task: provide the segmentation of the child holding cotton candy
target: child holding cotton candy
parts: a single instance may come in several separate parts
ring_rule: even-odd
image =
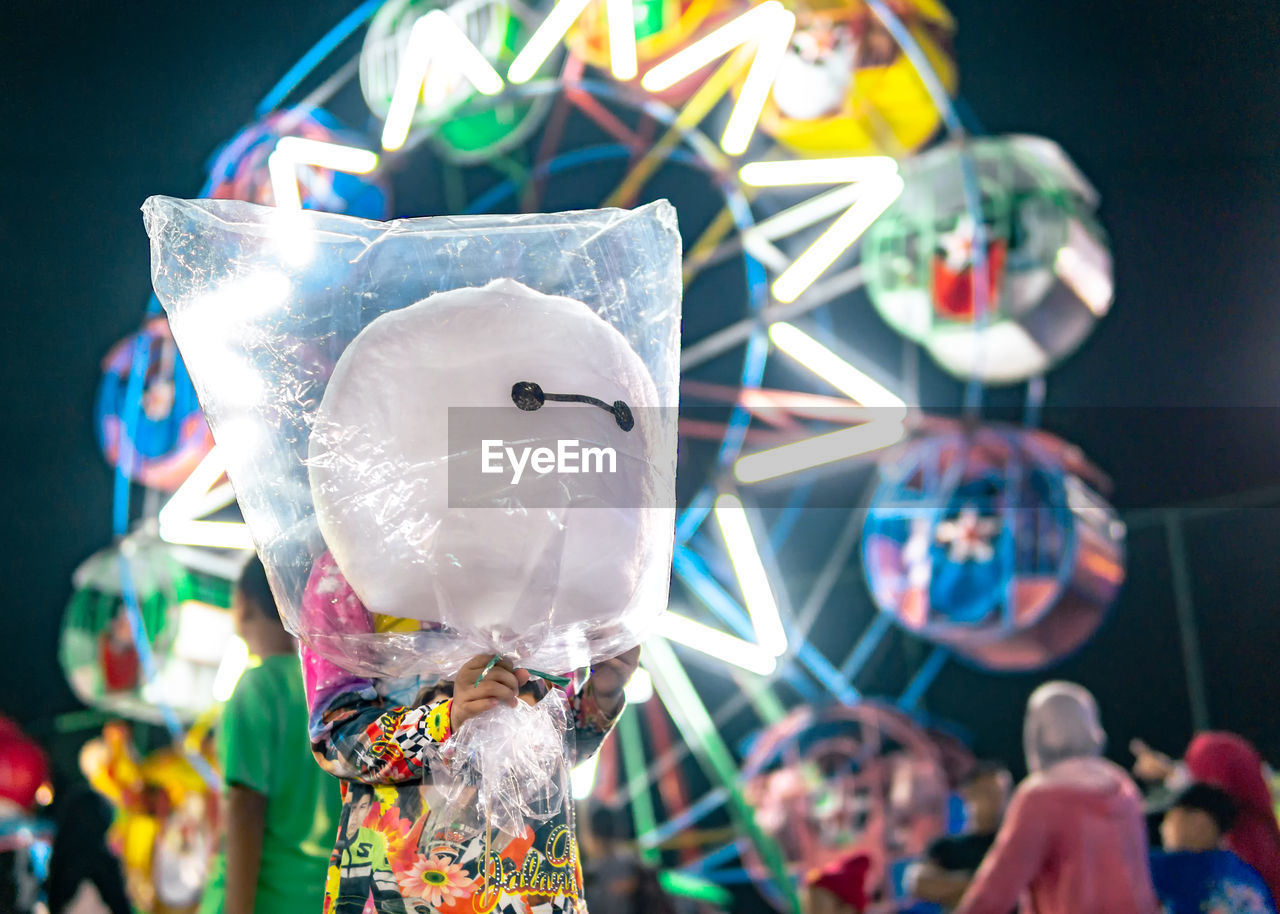
[[[362,914],[370,904],[379,914],[496,911],[506,914],[570,914],[585,911],[571,804],[562,793],[560,811],[544,821],[528,823],[520,834],[506,834],[484,821],[484,810],[468,810],[432,781],[432,769],[442,770],[442,753],[455,735],[478,717],[521,704],[534,711],[544,702],[567,710],[568,752],[575,763],[594,753],[624,708],[623,688],[638,665],[639,647],[593,667],[584,683],[561,689],[506,661],[479,654],[464,665],[453,682],[369,679],[349,675],[315,652],[303,649],[314,751],[322,767],[344,780],[342,825],[327,880],[325,910],[334,914]],[[337,620],[349,631],[376,624],[327,554],[316,565],[303,602],[309,617]]]
[[[152,199],[145,208],[153,249],[153,278],[290,630],[302,642],[312,744],[323,767],[344,779],[344,809],[325,894],[330,912],[572,914],[584,912],[568,791],[569,766],[594,752],[623,709],[622,688],[667,602],[674,532],[681,268],[679,231],[671,206],[521,216],[447,217],[379,223],[309,212],[288,215],[238,202]]]

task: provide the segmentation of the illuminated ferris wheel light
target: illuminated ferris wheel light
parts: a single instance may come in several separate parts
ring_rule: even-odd
[[[369,150],[299,137],[289,136],[279,139],[273,152],[289,157],[296,164],[313,166],[351,174],[367,174],[376,169],[379,160],[377,154]]]
[[[862,406],[886,409],[898,422],[905,418],[907,409],[903,400],[805,332],[787,322],[776,322],[769,326],[769,338],[775,346],[813,373]]]
[[[660,92],[668,89],[712,62],[745,45],[754,45],[755,53],[721,141],[722,148],[733,156],[745,151],[758,122],[795,28],[795,15],[776,0],[766,0],[660,63],[646,74],[641,84],[648,92]]]
[[[159,537],[170,544],[197,546],[222,549],[253,550],[255,546],[249,534],[247,526],[241,523],[220,521],[186,521],[181,520],[168,523],[160,522],[158,530]]]
[[[634,79],[638,73],[638,66],[632,0],[606,0],[606,11],[608,26],[611,70],[615,78],[625,82]]]
[[[722,150],[731,155],[741,155],[747,149],[789,45],[796,21],[794,13],[784,10],[777,15],[770,31],[760,37],[756,53],[731,114],[721,141]]]
[[[807,159],[749,162],[740,169],[739,175],[744,184],[757,187],[769,187],[848,183],[889,178],[898,173],[897,161],[887,156],[861,156],[820,159]]]
[[[277,207],[284,210],[300,211],[302,206],[297,176],[297,166],[307,166],[354,174],[368,174],[377,168],[379,160],[377,154],[364,149],[298,137],[282,137],[268,157],[268,169],[274,201]]]
[[[767,481],[827,465],[888,447],[902,440],[906,434],[906,427],[901,421],[887,418],[816,436],[741,457],[735,462],[734,475],[738,482],[749,485]]]
[[[723,493],[716,499],[715,515],[756,636],[757,644],[775,657],[785,653],[787,646],[787,635],[782,623],[777,603],[741,500],[731,493]]]
[[[584,11],[590,0],[558,0],[549,13],[514,59],[508,71],[507,78],[512,84],[522,84],[529,81],[552,54],[572,25]],[[612,4],[606,8],[610,21],[611,54],[617,53],[613,42],[614,26]]]
[[[851,246],[855,243],[874,221],[880,217],[902,192],[904,185],[902,178],[895,173],[871,190],[840,217],[776,279],[772,287],[773,295],[779,302],[788,303],[794,301]]]
[[[393,151],[402,147],[407,140],[415,110],[427,79],[429,70],[443,65],[464,77],[482,94],[492,96],[501,92],[504,85],[501,77],[479,50],[445,11],[436,9],[421,17],[413,26],[384,124],[381,141],[384,150]]]
[[[693,649],[713,658],[758,675],[770,675],[777,667],[775,655],[757,645],[727,634],[677,613],[668,611],[662,615],[658,633],[661,637]]]
[[[278,151],[273,151],[268,158],[268,167],[274,201],[276,206],[284,210],[302,210],[301,199],[296,177],[296,162],[289,156]]]
[[[214,445],[159,512],[161,522],[166,520],[193,519],[226,507],[236,500],[229,484],[214,486],[225,473],[225,465],[218,447]]]

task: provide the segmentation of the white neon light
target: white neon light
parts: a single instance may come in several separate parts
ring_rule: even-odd
[[[301,199],[295,168],[296,164],[288,155],[273,151],[268,158],[268,168],[275,205],[281,209],[292,210],[302,210]]]
[[[248,666],[249,656],[248,645],[239,636],[232,636],[228,641],[212,685],[212,696],[216,701],[225,702],[230,698],[240,677]]]
[[[608,25],[611,69],[614,77],[622,81],[628,81],[635,78],[638,72],[637,50],[635,36],[635,21],[632,0],[606,0],[606,13]]]
[[[599,763],[599,753],[595,753],[571,770],[571,783],[572,795],[575,800],[584,800],[590,797],[593,790]]]
[[[651,699],[654,694],[654,689],[651,674],[642,666],[637,668],[631,679],[627,684],[624,691],[626,701],[630,704],[641,704]]]
[[[822,466],[891,446],[906,437],[906,429],[901,421],[883,419],[858,426],[824,434],[741,457],[735,463],[735,478],[742,484],[754,484]]]
[[[760,38],[755,56],[744,81],[721,140],[721,148],[730,155],[740,155],[747,149],[790,43],[795,24],[795,14],[785,9],[776,19],[771,29]]]
[[[162,540],[177,545],[203,546],[211,548],[253,550],[255,548],[247,528],[244,524],[232,522],[191,520],[173,520],[167,523],[160,521],[157,532]]]
[[[365,149],[299,137],[289,136],[280,138],[273,152],[289,157],[297,164],[313,166],[351,174],[367,174],[377,168],[378,158],[376,153]]]
[[[780,656],[786,651],[787,637],[767,573],[764,567],[742,501],[735,495],[726,492],[717,498],[714,511],[745,604],[752,621],[757,643],[761,648],[775,656]]]
[[[522,84],[529,81],[548,58],[586,7],[590,0],[558,0],[513,61],[508,71],[507,78],[512,84]],[[616,53],[613,35],[612,9],[605,7],[610,20],[611,55]],[[634,30],[630,36],[634,43]]]
[[[303,165],[354,174],[366,174],[377,168],[378,156],[369,150],[297,137],[282,137],[268,158],[268,169],[276,206],[288,210],[302,210],[296,170],[299,165]]]
[[[853,183],[816,195],[756,223],[743,231],[745,245],[748,238],[774,240],[787,237],[821,220],[833,217],[856,203],[861,193],[860,189]],[[790,264],[790,257],[785,261]]]
[[[663,91],[715,60],[744,44],[763,37],[767,28],[776,25],[786,11],[780,0],[767,0],[688,46],[650,70],[642,81],[642,86],[648,91]]]
[[[754,131],[795,28],[795,15],[778,0],[766,0],[690,45],[650,70],[642,80],[642,87],[651,92],[659,92],[669,88],[715,60],[748,43],[755,43],[755,53],[721,140],[722,149],[733,156],[745,151]]]
[[[246,525],[234,522],[201,520],[201,518],[234,502],[234,494],[228,484],[213,486],[226,470],[218,446],[214,446],[182,485],[158,512],[158,536],[171,544],[230,549],[254,549]]]
[[[774,345],[813,373],[862,406],[886,409],[885,418],[900,421],[907,415],[907,407],[903,400],[805,332],[787,322],[775,322],[769,326],[769,337]]]
[[[791,258],[784,253],[763,234],[754,231],[754,227],[741,234],[742,248],[768,269],[776,273],[781,273],[791,262]]]
[[[872,223],[883,214],[902,192],[904,184],[900,176],[895,174],[885,179],[883,183],[871,190],[840,217],[776,279],[772,287],[773,295],[779,302],[788,303],[796,299],[852,245],[856,242]]]
[[[225,466],[218,449],[215,445],[210,450],[159,512],[159,520],[163,523],[199,518],[225,507],[235,500],[229,484],[218,485],[215,489],[215,484],[225,471]]]
[[[667,639],[681,644],[721,661],[759,675],[768,675],[776,669],[776,657],[757,645],[732,636],[673,612],[663,614],[658,634]]]
[[[772,187],[838,183],[854,184],[858,195],[849,209],[779,275],[772,286],[773,295],[781,303],[793,302],[834,263],[901,194],[904,186],[895,161],[890,157],[874,156],[749,163],[739,171],[743,183],[759,187]]]
[[[412,28],[408,44],[401,58],[396,85],[384,124],[381,140],[382,147],[389,152],[402,148],[408,137],[413,116],[430,69],[442,64],[461,74],[483,95],[496,95],[503,90],[503,79],[445,10],[436,9],[419,18]]]
[[[890,156],[864,156],[821,159],[765,161],[747,163],[739,171],[740,178],[746,185],[762,187],[795,186],[817,184],[853,183],[862,181],[886,179],[898,174],[897,162]]]

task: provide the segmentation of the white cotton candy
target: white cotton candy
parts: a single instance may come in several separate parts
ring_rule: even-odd
[[[375,613],[440,623],[483,639],[540,625],[589,626],[624,614],[636,586],[646,541],[655,535],[659,492],[655,485],[657,393],[645,367],[620,333],[580,302],[535,292],[508,279],[480,288],[443,292],[374,320],[346,348],[330,380],[310,438],[310,479],[320,530],[343,573],[365,605]],[[548,393],[576,393],[628,404],[636,423],[629,432],[620,428],[614,414],[591,404],[552,402],[530,413],[513,404],[512,385],[531,380]],[[582,469],[581,448],[613,449],[617,460],[589,461],[592,472],[537,473],[523,455],[539,448],[566,454],[564,467]],[[484,441],[503,441],[503,453],[490,444],[489,474],[481,471],[485,455],[476,449]]]

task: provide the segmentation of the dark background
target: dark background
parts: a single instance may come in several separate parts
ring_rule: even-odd
[[[1280,9],[1273,0],[1239,2],[954,0],[963,96],[987,131],[1041,133],[1059,141],[1099,189],[1116,256],[1117,305],[1079,352],[1049,376],[1047,425],[1080,444],[1115,480],[1114,502],[1126,510],[1176,505],[1280,484],[1280,307]],[[110,473],[97,451],[91,417],[100,359],[113,342],[136,328],[149,291],[147,246],[137,206],[150,194],[194,195],[208,155],[247,121],[257,100],[314,41],[355,5],[349,0],[292,0],[207,4],[131,0],[125,3],[11,4],[0,30],[0,155],[6,170],[0,222],[0,298],[6,310],[3,373],[6,622],[0,648],[0,709],[48,736],[53,716],[77,707],[56,664],[57,631],[73,568],[110,539]],[[1186,534],[1212,723],[1242,732],[1280,760],[1276,713],[1280,513],[1266,506],[1190,517]],[[1098,693],[1117,759],[1134,734],[1178,753],[1191,733],[1166,547],[1158,514],[1131,515],[1129,582],[1107,626],[1091,645],[1052,674],[1077,678]],[[925,705],[972,730],[978,751],[1020,762],[1019,724],[1026,693],[1047,676],[991,676],[953,663],[943,672]],[[818,624],[839,645],[849,643],[871,612],[854,566]],[[895,694],[922,650],[894,635],[860,684],[870,693]],[[956,387],[926,366],[923,389],[938,403],[955,402]],[[800,531],[793,548],[826,548]],[[727,686],[705,677],[709,694]]]

